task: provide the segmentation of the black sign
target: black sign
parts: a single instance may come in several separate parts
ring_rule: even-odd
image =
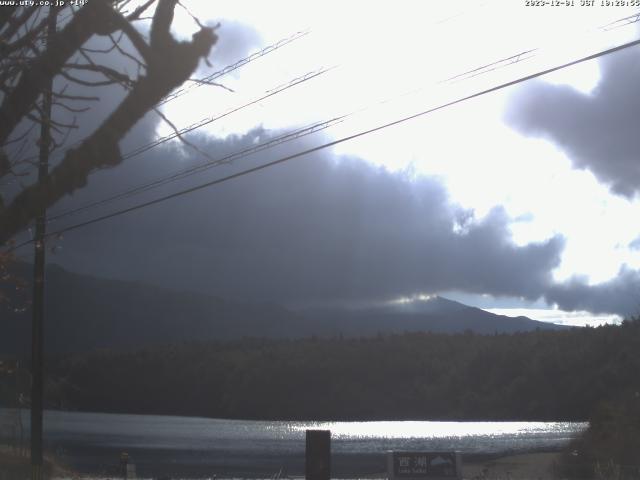
[[[419,477],[428,478],[458,478],[456,452],[393,452],[393,472],[395,478],[415,478]]]

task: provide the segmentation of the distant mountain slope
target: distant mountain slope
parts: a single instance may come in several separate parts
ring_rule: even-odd
[[[538,329],[564,329],[568,327],[533,320],[523,316],[513,317],[498,315],[441,297],[437,296],[419,306],[419,311],[405,311],[388,308],[354,310],[320,309],[303,312],[304,316],[319,326],[339,332],[349,337],[363,331],[373,334],[382,333],[398,333],[422,331],[430,331],[436,333],[459,333],[468,330],[481,334],[508,333],[530,331]]]
[[[139,283],[98,278],[69,272],[55,265],[49,265],[47,269],[45,334],[47,353],[57,353],[86,351],[98,348],[133,348],[145,345],[175,343],[184,341],[240,338],[244,336],[281,336],[300,320],[300,316],[276,304],[226,301],[213,296],[186,292],[178,292]],[[6,321],[2,327],[6,334],[0,335],[0,353],[29,352],[31,311],[19,313],[3,312]]]
[[[522,317],[512,318],[493,314],[439,297],[426,303],[418,314],[388,309],[351,310],[323,309],[296,313],[277,304],[229,301],[200,293],[178,292],[139,283],[105,279],[72,273],[51,264],[47,268],[45,336],[47,353],[62,353],[86,351],[98,348],[133,348],[144,346],[198,340],[228,340],[246,337],[295,338],[310,336],[368,336],[380,333],[401,333],[407,331],[427,331],[453,333],[467,330],[490,334],[560,327]],[[20,313],[3,310],[1,314],[3,333],[0,337],[0,353],[27,355],[30,347],[30,310]],[[26,265],[20,265],[21,275],[28,279],[32,269]]]

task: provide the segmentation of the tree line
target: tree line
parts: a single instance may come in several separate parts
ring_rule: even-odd
[[[89,411],[179,415],[251,419],[332,419],[355,420],[392,419],[521,420],[587,420],[599,405],[626,392],[640,392],[640,321],[634,319],[618,326],[496,335],[413,333],[362,338],[310,338],[299,340],[246,339],[230,342],[186,343],[128,351],[103,350],[57,359],[49,368],[48,401],[50,406]]]

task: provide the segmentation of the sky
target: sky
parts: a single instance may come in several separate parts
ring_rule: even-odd
[[[50,260],[79,272],[151,282],[178,289],[202,291],[230,298],[270,301],[292,306],[329,305],[354,306],[399,301],[423,302],[437,294],[498,313],[574,325],[609,323],[640,312],[640,167],[636,115],[640,108],[640,45],[443,108],[229,182],[70,233],[55,241],[56,252]],[[50,223],[50,230],[357,134],[639,38],[638,23],[612,22],[638,12],[630,8],[595,6],[527,7],[524,1],[398,2],[190,1],[176,11],[173,34],[187,40],[198,28],[192,17],[218,27],[219,43],[193,77],[202,78],[284,39],[295,39],[216,80],[222,86],[199,85],[160,107],[178,128],[224,115],[186,136],[198,151],[175,140],[124,162],[122,166],[93,174],[87,188],[53,207],[52,215],[199,164],[260,145],[309,125],[347,115],[328,128],[135,196]],[[131,132],[121,147],[125,153],[173,130],[152,113]],[[77,138],[103,118],[123,93],[113,89],[92,109]],[[106,59],[123,70],[133,68],[124,58]]]

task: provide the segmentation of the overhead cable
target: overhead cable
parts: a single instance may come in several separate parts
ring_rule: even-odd
[[[553,67],[524,76],[453,100],[408,116],[325,143],[242,171],[170,194],[81,222],[48,233],[47,237],[59,236],[64,233],[138,210],[201,190],[262,170],[293,160],[342,143],[410,121],[449,107],[523,82],[606,55],[635,46],[640,45],[640,39],[614,47]],[[12,251],[31,243],[35,240],[28,240],[8,250]]]

